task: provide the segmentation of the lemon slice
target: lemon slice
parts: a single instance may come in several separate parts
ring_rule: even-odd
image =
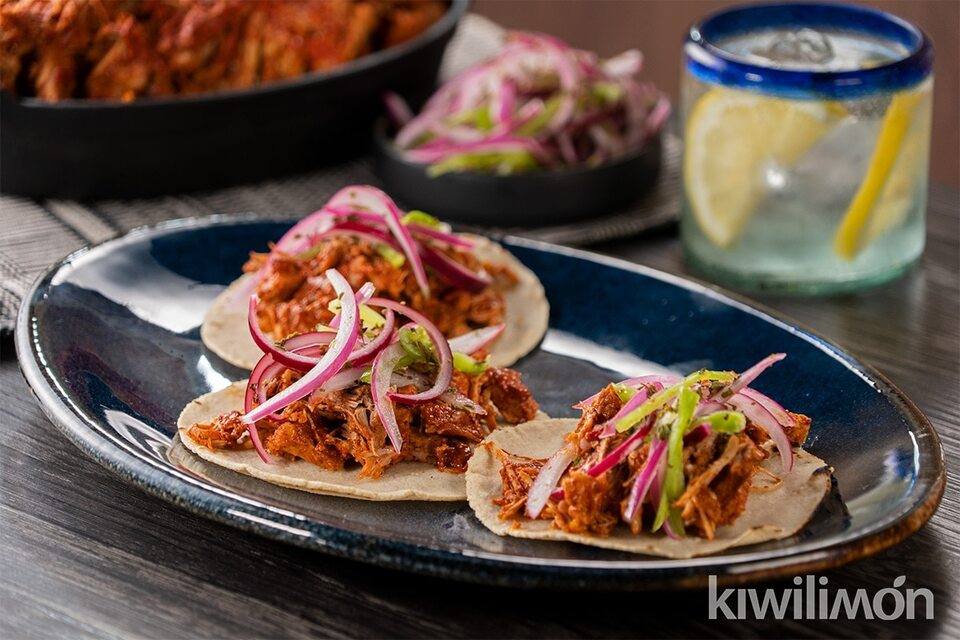
[[[914,192],[926,171],[931,121],[931,109],[932,83],[928,81],[915,90],[894,95],[884,116],[878,138],[865,177],[841,222],[834,240],[836,254],[847,260],[853,260],[865,246],[904,221],[914,199]]]
[[[716,87],[704,94],[695,104],[688,118],[685,136],[684,177],[687,199],[696,220],[706,236],[719,247],[726,248],[735,242],[766,192],[764,172],[770,168],[788,170],[846,113],[839,104],[822,101],[792,101]]]

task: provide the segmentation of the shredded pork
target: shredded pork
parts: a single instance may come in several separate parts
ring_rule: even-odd
[[[322,274],[328,269],[336,268],[356,291],[367,281],[374,283],[379,296],[402,302],[423,313],[448,337],[454,337],[472,330],[500,323],[504,320],[505,308],[502,290],[516,283],[516,276],[506,267],[482,262],[468,252],[448,250],[448,255],[473,271],[484,270],[495,279],[494,284],[475,292],[452,287],[431,270],[427,272],[431,296],[424,298],[408,265],[395,266],[369,242],[352,237],[342,236],[326,239],[308,255],[294,256],[277,253],[268,261],[268,254],[253,254],[243,269],[251,273],[266,267],[257,289],[261,302],[258,308],[258,319],[262,329],[279,340],[292,334],[313,331],[317,325],[329,322],[334,315],[327,306],[335,296],[332,286]]]
[[[612,384],[604,389],[584,412],[576,429],[566,439],[580,448],[581,454],[560,479],[561,498],[551,498],[539,518],[551,521],[553,526],[568,532],[609,536],[621,520],[629,493],[649,454],[649,445],[645,444],[632,451],[624,461],[594,478],[585,472],[630,436],[628,432],[600,439],[601,425],[613,418],[623,405]],[[769,439],[764,431],[749,422],[747,428],[739,434],[713,433],[698,442],[685,445],[683,453],[686,491],[671,505],[679,509],[687,532],[708,539],[714,539],[718,527],[732,524],[743,511],[750,493],[753,479],[766,455],[761,445]],[[523,458],[498,450],[502,493],[493,503],[501,507],[499,514],[500,519],[515,519],[522,514],[530,488],[546,459]],[[796,425],[786,431],[792,445],[799,446],[805,441],[811,421],[806,415],[791,413]],[[629,525],[634,533],[649,527],[655,514],[647,504]]]
[[[258,432],[265,447],[271,454],[291,459],[301,459],[328,470],[338,470],[359,466],[361,477],[378,478],[392,465],[405,460],[429,463],[446,472],[463,473],[474,446],[497,425],[497,417],[515,423],[533,419],[539,407],[513,370],[491,368],[475,377],[455,372],[453,385],[486,411],[485,416],[435,401],[417,405],[395,403],[395,412],[404,444],[398,454],[388,442],[386,433],[375,411],[369,385],[361,384],[346,390],[311,396],[291,404],[282,411],[280,420],[263,419],[257,423]],[[203,446],[214,449],[242,449],[251,447],[239,412],[235,411],[208,422],[192,425],[187,435]],[[287,370],[267,387],[267,396],[271,397],[300,378],[299,374]],[[398,388],[401,394],[416,391],[412,386]]]

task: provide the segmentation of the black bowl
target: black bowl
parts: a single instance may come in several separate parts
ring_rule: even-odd
[[[418,105],[433,91],[445,47],[469,4],[468,0],[453,0],[446,14],[417,38],[397,46],[375,52],[332,70],[242,90],[121,103],[87,100],[71,100],[52,103],[0,93],[0,188],[5,192],[38,197],[133,197],[216,187],[275,176],[358,155],[369,148],[369,128],[382,109],[382,94],[387,90],[396,91]]]
[[[473,225],[534,227],[562,224],[606,214],[626,207],[655,185],[661,169],[661,139],[659,134],[643,147],[601,165],[552,171],[546,170],[508,176],[462,172],[431,177],[427,172],[428,165],[412,162],[402,157],[387,133],[386,121],[377,122],[374,138],[375,171],[385,184],[389,193],[409,207],[425,210],[447,220]]]

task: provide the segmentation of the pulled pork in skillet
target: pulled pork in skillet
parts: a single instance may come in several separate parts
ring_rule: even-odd
[[[431,0],[0,0],[0,86],[3,90],[48,101],[81,98],[129,101],[143,97],[156,97],[243,88],[332,68],[375,50],[399,44],[420,34],[445,13],[445,3]]]

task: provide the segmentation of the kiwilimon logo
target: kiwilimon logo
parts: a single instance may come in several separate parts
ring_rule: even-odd
[[[928,588],[903,589],[907,577],[897,576],[890,587],[880,589],[872,594],[862,588],[851,592],[844,588],[830,590],[827,577],[810,575],[793,577],[793,584],[797,587],[780,589],[728,588],[718,594],[717,577],[711,574],[708,579],[709,591],[709,619],[714,620],[722,617],[729,620],[765,619],[769,617],[779,620],[789,617],[796,620],[877,619],[882,620],[915,619],[918,613],[928,620],[934,619],[934,595]]]

